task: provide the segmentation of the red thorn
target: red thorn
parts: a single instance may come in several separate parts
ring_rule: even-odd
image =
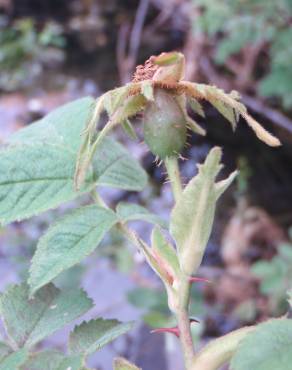
[[[176,327],[168,328],[160,328],[154,329],[150,332],[151,334],[154,333],[169,333],[173,334],[177,337],[181,336],[178,328],[176,325]],[[190,323],[197,322],[195,323],[199,323],[199,321],[193,318],[190,318]]]
[[[173,334],[177,337],[179,337],[179,331],[178,327],[174,327],[170,328],[158,328],[151,331],[150,333],[169,333]]]
[[[191,277],[193,276],[189,277],[189,282],[191,283],[198,282],[202,282],[211,283],[213,282],[205,278],[195,277]]]

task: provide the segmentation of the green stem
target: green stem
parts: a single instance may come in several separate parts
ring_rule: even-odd
[[[178,290],[179,298],[179,303],[178,307],[176,311],[176,315],[180,336],[180,340],[186,369],[189,370],[191,367],[194,355],[194,347],[191,332],[191,324],[189,318],[189,311],[190,289],[190,284],[187,277],[182,276],[180,281]]]
[[[185,366],[187,370],[189,370],[191,367],[194,355],[194,347],[192,335],[191,330],[191,323],[189,317],[189,311],[190,289],[190,285],[188,281],[184,279],[180,282],[179,291],[179,306],[176,312],[177,324],[179,329],[180,337],[180,341],[184,358]]]
[[[188,277],[184,274],[181,274],[178,289],[178,306],[175,313],[179,330],[180,336],[180,341],[184,358],[185,366],[187,370],[189,370],[191,367],[194,355],[194,347],[191,332],[191,324],[189,318],[190,285]],[[178,201],[183,191],[177,157],[167,157],[165,160],[165,164],[169,179],[171,183],[172,191],[176,202]]]
[[[215,370],[219,369],[222,365],[226,363],[230,360],[237,349],[239,342],[249,333],[255,329],[254,325],[249,327],[245,327],[234,331],[230,333],[212,341],[206,346],[193,358],[193,363],[189,370]]]
[[[178,200],[182,192],[182,187],[177,157],[171,156],[173,157],[168,157],[164,160],[168,176],[171,183],[172,189],[174,195],[175,201],[179,201]]]

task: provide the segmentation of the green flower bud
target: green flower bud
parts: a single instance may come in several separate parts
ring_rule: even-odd
[[[172,95],[160,89],[156,89],[154,92],[154,102],[149,102],[144,113],[144,139],[152,153],[163,159],[169,156],[178,155],[182,150],[186,142],[187,123],[182,109]]]

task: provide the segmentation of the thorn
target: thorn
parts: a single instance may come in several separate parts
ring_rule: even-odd
[[[180,334],[179,330],[177,326],[169,328],[160,328],[154,329],[150,332],[151,334],[162,333],[169,333],[173,334],[177,337],[179,338]],[[191,324],[195,322],[198,323],[199,323],[199,321],[193,318],[190,318],[190,322]]]
[[[160,333],[169,333],[173,334],[177,337],[179,337],[179,331],[178,327],[174,327],[170,328],[159,328],[155,329],[150,332],[151,334]]]
[[[213,282],[205,278],[195,277],[190,276],[189,279],[189,281],[190,283],[199,282],[211,283]]]

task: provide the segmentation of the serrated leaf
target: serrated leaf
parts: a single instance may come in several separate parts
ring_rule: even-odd
[[[73,356],[66,356],[62,353],[57,351],[45,351],[33,355],[33,357],[28,361],[27,361],[21,369],[24,370],[84,370],[88,369],[83,366],[83,357],[77,355]]]
[[[259,370],[286,370],[291,367],[292,359],[292,353],[291,349],[292,339],[292,320],[286,319],[274,319],[259,325],[241,341],[237,350],[231,361],[231,370],[244,370],[248,369]]]
[[[118,218],[123,222],[133,221],[138,220],[140,220],[148,222],[155,224],[157,224],[165,228],[167,226],[165,222],[158,216],[150,212],[145,208],[137,204],[132,204],[125,202],[120,202],[117,206],[116,210]]]
[[[215,179],[222,166],[220,163],[222,153],[220,148],[216,147],[211,150],[206,159],[204,164],[198,166],[199,172],[188,184],[185,188],[180,198],[177,202],[171,214],[170,227],[170,232],[175,240],[177,246],[181,267],[186,273],[191,275],[200,265],[206,245],[208,241],[212,227],[215,211],[216,201],[225,190],[231,183],[236,176],[236,172],[233,173],[225,180],[215,183]]]
[[[141,191],[147,185],[147,175],[140,165],[137,160],[135,160],[123,146],[110,138],[105,138],[98,148],[93,159],[93,172],[94,186],[105,186],[127,190],[134,191]]]
[[[78,149],[81,141],[81,133],[90,117],[94,108],[95,100],[90,97],[85,97],[66,104],[54,110],[50,113],[40,120],[35,122],[11,135],[8,142],[11,144],[33,144],[40,141],[43,144],[57,144],[69,148],[77,154]]]
[[[22,368],[22,370],[55,370],[61,363],[64,358],[64,354],[61,352],[53,350],[49,350],[47,351],[39,352],[32,354],[28,361],[27,360]]]
[[[125,359],[120,357],[119,358],[115,358],[113,364],[114,370],[142,370],[136,366]]]
[[[82,290],[78,290],[62,292],[51,284],[41,289],[33,298],[29,299],[29,288],[24,282],[23,284],[11,286],[8,290],[3,293],[0,299],[0,312],[3,319],[7,333],[13,342],[19,347],[23,346],[29,348],[86,312],[92,307],[92,302]]]
[[[83,364],[83,360],[82,356],[74,355],[62,359],[64,360],[57,366],[56,370],[81,370]]]
[[[176,252],[174,248],[166,239],[159,228],[155,227],[152,232],[151,239],[151,244],[152,248],[155,253],[164,264],[164,266],[168,271],[170,275],[174,277],[176,275],[180,273],[180,268],[178,258]]]
[[[101,318],[91,320],[88,322],[84,322],[80,325],[75,327],[74,331],[70,333],[69,344],[69,349],[71,354],[75,353],[82,354],[86,356],[90,355],[115,339],[121,335],[125,334],[128,331],[133,327],[133,322],[126,323],[122,323],[117,320],[105,320]]]
[[[92,110],[93,99],[81,99],[57,109],[41,120],[19,131],[10,138],[10,146],[0,149],[0,221],[5,224],[17,220],[21,220],[56,207],[65,202],[71,200],[92,189],[97,185],[114,187],[131,190],[141,190],[145,186],[147,177],[144,171],[140,166],[121,145],[108,138],[99,147],[94,158],[92,167],[80,192],[75,192],[73,184],[77,152],[81,139],[80,134]]]
[[[0,370],[16,370],[20,369],[20,366],[24,364],[27,359],[29,355],[28,351],[24,348],[10,354],[2,359],[1,358],[0,365]]]
[[[118,220],[114,212],[108,209],[95,205],[92,205],[76,209],[52,225],[45,234],[39,240],[36,251],[33,257],[30,269],[29,283],[32,293],[55,278],[59,274],[79,262],[93,251],[98,245],[105,235]]]

